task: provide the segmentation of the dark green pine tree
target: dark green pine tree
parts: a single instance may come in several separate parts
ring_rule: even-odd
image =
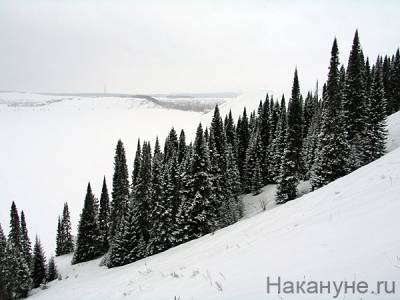
[[[180,133],[178,145],[178,162],[179,164],[183,161],[186,154],[187,149],[186,142],[185,133],[183,129],[182,129]]]
[[[149,240],[150,222],[150,216],[152,201],[151,203],[152,195],[152,157],[150,143],[144,141],[142,151],[142,159],[137,183],[133,191],[133,205],[132,212],[133,214],[132,219],[133,223],[131,226],[131,231],[136,233],[136,242],[133,246],[130,255],[134,260],[140,259],[146,256],[147,251],[146,246]]]
[[[357,166],[357,162],[359,154],[362,140],[362,134],[364,126],[364,118],[366,114],[366,91],[365,74],[364,57],[359,40],[358,31],[356,31],[353,42],[352,51],[351,49],[346,75],[346,79],[343,103],[344,125],[348,134],[348,144],[352,146],[350,156],[354,158],[349,161],[351,162],[350,167],[353,171]]]
[[[67,202],[64,203],[61,225],[63,243],[62,241],[62,254],[66,254],[71,253],[74,251],[74,244],[72,235],[71,230],[72,232],[72,227],[71,223],[70,216],[69,208]]]
[[[382,66],[378,60],[372,71],[372,80],[369,101],[366,109],[367,115],[365,121],[366,125],[365,129],[364,138],[362,142],[363,148],[363,164],[367,164],[379,158],[385,154],[385,145],[387,132],[386,129],[386,100],[384,95],[384,91],[382,75]]]
[[[138,139],[136,152],[133,167],[132,177],[132,181],[131,188],[133,193],[134,188],[138,181],[140,168],[141,164],[142,157],[141,154],[141,144],[139,139]]]
[[[104,175],[100,200],[99,219],[99,230],[101,247],[101,251],[102,253],[106,253],[108,251],[109,247],[109,235],[110,213],[110,203],[108,191],[106,183],[106,179]]]
[[[31,282],[29,266],[26,261],[21,244],[21,239],[20,222],[18,212],[15,203],[13,202],[11,207],[10,216],[10,225],[9,236],[8,236],[5,254],[4,278],[6,278],[6,289],[11,298],[23,298],[27,296],[31,286]]]
[[[10,229],[8,237],[8,241],[14,244],[15,247],[22,251],[21,240],[21,236],[20,221],[17,208],[14,201],[12,204],[10,214]]]
[[[283,153],[279,179],[277,190],[277,203],[283,203],[296,198],[297,186],[302,170],[302,159],[301,155],[302,145],[302,133],[303,119],[302,104],[297,69],[295,71],[292,92],[292,96],[289,102],[287,117],[287,129],[284,154]]]
[[[244,164],[244,183],[243,190],[247,193],[252,192],[255,194],[259,193],[263,185],[262,176],[258,173],[261,172],[260,163],[263,158],[264,151],[259,130],[257,129],[252,133],[248,149],[247,148],[246,158]]]
[[[314,165],[312,169],[311,184],[314,190],[321,187],[347,174],[348,170],[348,158],[349,148],[347,141],[346,132],[343,123],[341,107],[342,93],[340,89],[339,54],[336,38],[333,43],[331,54],[331,58],[322,115],[321,131],[319,136],[318,153]]]
[[[391,112],[393,113],[399,111],[400,107],[400,51],[398,48],[396,54],[394,57],[392,64],[390,75],[390,85],[391,91],[390,96]]]
[[[152,197],[151,201],[152,203],[149,217],[150,221],[150,235],[147,247],[147,255],[152,255],[168,249],[174,245],[174,238],[170,230],[173,226],[172,203],[170,203],[166,196],[164,180],[169,178],[165,178],[163,162],[163,156],[160,150],[158,139],[156,139],[155,147],[152,164]],[[172,152],[167,163],[176,158],[178,153]]]
[[[386,55],[384,59],[382,61],[382,77],[384,89],[384,94],[387,100],[387,115],[391,115],[394,111],[394,107],[393,109],[391,102],[392,97],[391,78],[391,63],[390,59],[391,58]]]
[[[270,106],[269,97],[267,93],[266,99],[260,108],[259,117],[258,119],[260,136],[262,148],[262,155],[260,158],[260,166],[262,174],[262,182],[265,186],[270,180],[270,174],[269,170],[271,161],[270,160],[270,152],[269,154],[270,146],[270,131],[271,133],[270,122],[271,117],[270,114]]]
[[[6,238],[3,231],[1,224],[0,225],[0,299],[2,299],[6,300],[10,298],[7,291],[6,286],[6,282],[7,280],[5,276],[5,268],[6,262],[5,258],[6,254],[6,247],[7,245]]]
[[[29,267],[31,265],[32,255],[32,250],[27,228],[26,224],[25,215],[23,211],[21,211],[21,221],[20,225],[21,231],[20,235],[21,239],[21,244],[22,250],[25,260]]]
[[[6,285],[7,295],[12,299],[24,298],[28,296],[28,293],[32,285],[32,281],[30,275],[30,270],[20,249],[13,240],[8,239],[6,247],[5,256],[4,277],[6,280]]]
[[[60,216],[58,216],[57,234],[56,235],[56,256],[64,255],[63,254],[63,234],[61,222]]]
[[[94,196],[89,182],[87,190],[78,228],[78,232],[76,245],[73,259],[71,264],[75,264],[91,260],[97,257],[101,254],[100,243],[99,229],[98,225],[96,221],[96,214],[94,204]]]
[[[129,186],[128,171],[126,161],[125,149],[121,140],[119,140],[117,144],[115,156],[114,161],[114,167],[113,184],[112,197],[110,219],[111,222],[110,227],[110,234],[111,240],[114,236],[116,231],[123,214],[123,210],[129,198]]]
[[[178,139],[177,134],[174,128],[172,128],[169,133],[169,134],[166,139],[164,146],[164,162],[168,161],[172,156],[173,155],[178,151],[179,143]]]
[[[49,260],[47,272],[47,282],[50,282],[54,280],[58,279],[59,274],[55,263],[54,257],[51,257]]]
[[[180,214],[184,224],[182,230],[184,230],[184,239],[189,240],[196,238],[211,232],[216,228],[215,219],[216,214],[214,201],[212,193],[209,152],[207,144],[204,138],[203,129],[200,123],[196,132],[196,136],[193,148],[190,170],[190,176],[188,180],[188,197],[182,205]]]
[[[245,107],[243,113],[242,117],[238,120],[237,131],[237,140],[238,144],[237,149],[238,152],[237,157],[239,171],[242,182],[244,183],[245,179],[244,178],[244,164],[240,162],[244,162],[246,158],[246,154],[250,139],[249,121],[248,121],[246,109]]]
[[[32,270],[31,274],[33,286],[35,288],[39,287],[42,283],[45,283],[47,278],[46,267],[46,260],[41,243],[38,237],[36,235],[36,237],[33,254],[32,266]]]
[[[216,219],[215,219],[217,227],[224,227],[227,223],[225,217],[222,213],[223,204],[228,201],[226,191],[226,177],[224,171],[226,168],[226,137],[222,118],[221,118],[218,105],[215,108],[210,128],[210,137],[208,142],[210,155],[210,173],[212,176],[212,182],[213,202],[215,206]]]
[[[279,179],[282,161],[283,154],[285,149],[286,140],[287,122],[286,101],[284,96],[282,96],[281,103],[279,106],[280,110],[275,132],[274,135],[274,139],[271,145],[270,156],[271,154],[270,174],[272,182],[277,182]]]
[[[231,112],[230,110],[224,123],[225,134],[227,143],[228,144],[231,146],[235,155],[236,151],[235,150],[237,146],[236,131],[236,130],[233,117]]]

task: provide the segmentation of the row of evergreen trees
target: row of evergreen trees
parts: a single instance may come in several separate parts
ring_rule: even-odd
[[[40,285],[53,280],[59,276],[56,267],[53,256],[50,260],[47,266],[45,256],[39,238],[36,236],[35,244],[32,252],[31,243],[28,234],[24,212],[19,215],[14,201],[11,206],[10,217],[10,229],[7,239],[0,224],[0,299],[14,299],[26,297],[30,289],[39,287]]]
[[[105,180],[99,205],[89,183],[79,226],[73,263],[86,261],[107,253],[105,263],[110,267],[123,265],[157,253],[212,232],[235,222],[241,217],[240,193],[259,193],[264,185],[278,183],[276,203],[283,203],[296,198],[299,180],[310,180],[313,189],[317,189],[382,156],[385,148],[385,123],[387,115],[399,109],[400,69],[400,54],[398,50],[394,57],[378,57],[373,65],[365,58],[356,32],[347,67],[340,64],[336,38],[333,43],[327,83],[323,85],[321,99],[316,88],[316,92],[309,92],[304,99],[301,93],[297,69],[294,75],[292,93],[287,106],[284,95],[279,102],[269,95],[261,102],[257,111],[252,111],[248,117],[246,107],[236,123],[230,113],[223,118],[216,106],[210,127],[205,129],[199,124],[193,144],[186,142],[184,130],[178,135],[173,128],[167,137],[162,152],[158,138],[152,151],[149,141],[138,142],[130,181],[123,142],[119,140],[115,152],[111,203],[108,196]]]

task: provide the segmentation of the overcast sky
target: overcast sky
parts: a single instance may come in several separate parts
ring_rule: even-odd
[[[400,43],[400,1],[360,1],[220,1],[216,0],[182,1],[71,1],[28,1],[0,1],[0,90],[12,90],[44,92],[102,92],[105,84],[108,92],[145,93],[239,91],[255,89],[266,89],[279,93],[289,91],[294,69],[298,66],[302,92],[314,87],[316,79],[325,80],[333,38],[337,35],[342,62],[346,62],[355,29],[359,28],[362,45],[366,54],[375,60],[377,53],[394,53]]]

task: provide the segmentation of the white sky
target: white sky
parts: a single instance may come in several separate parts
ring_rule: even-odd
[[[60,1],[0,1],[0,90],[16,90],[36,92],[102,92],[105,84],[108,92],[145,93],[239,91],[254,89],[265,89],[280,93],[289,91],[295,66],[299,68],[300,81],[303,93],[314,87],[316,79],[325,80],[333,38],[337,36],[341,53],[341,61],[346,63],[355,28],[359,28],[362,45],[367,55],[375,58],[378,53],[394,53],[400,42],[400,1],[239,1],[204,0],[200,1]]]

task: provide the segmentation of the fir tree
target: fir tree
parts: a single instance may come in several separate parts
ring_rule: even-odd
[[[10,214],[10,229],[8,237],[8,241],[14,244],[12,245],[18,249],[18,250],[22,251],[21,240],[21,236],[20,221],[17,208],[14,202],[12,202],[12,204]]]
[[[293,200],[296,196],[297,186],[301,170],[302,130],[302,126],[303,122],[302,117],[302,107],[298,77],[296,68],[295,72],[292,90],[292,96],[289,102],[288,109],[286,141],[285,142],[285,148],[282,159],[280,174],[277,191],[277,203],[283,203],[290,200]]]
[[[277,122],[276,130],[274,134],[275,137],[272,143],[271,148],[271,175],[270,175],[273,182],[277,182],[279,178],[280,172],[280,167],[282,163],[282,159],[285,148],[286,137],[287,123],[286,101],[284,96],[282,96],[281,103],[279,106],[280,110],[279,114],[279,118]]]
[[[319,138],[318,152],[316,160],[312,170],[311,182],[313,190],[327,184],[332,181],[347,174],[348,159],[347,155],[349,151],[347,143],[346,132],[343,123],[341,111],[341,96],[340,83],[339,60],[339,53],[336,38],[333,43],[331,54],[331,60],[330,64],[323,109],[321,131]]]
[[[390,87],[391,91],[390,96],[391,111],[392,113],[397,112],[400,108],[400,51],[398,48],[393,60],[392,63],[390,75]]]
[[[71,233],[72,227],[70,218],[70,214],[67,202],[64,203],[61,225],[62,235],[62,254],[66,254],[70,253],[74,251],[74,247],[73,238]]]
[[[117,144],[114,162],[113,188],[112,192],[111,213],[110,218],[111,222],[110,229],[110,237],[113,237],[121,220],[122,216],[122,212],[129,198],[129,188],[128,171],[126,161],[125,149],[121,140],[119,140]]]
[[[138,140],[137,144],[137,148],[136,152],[133,166],[132,179],[132,184],[131,186],[133,192],[135,186],[136,186],[139,176],[141,161],[142,157],[141,156],[141,147],[140,140]]]
[[[27,228],[26,223],[25,216],[23,211],[21,211],[21,221],[20,225],[21,231],[20,235],[21,239],[21,244],[22,250],[25,260],[29,267],[31,265],[32,255],[31,243],[29,237]]]
[[[104,176],[101,194],[100,200],[99,219],[99,229],[101,248],[101,252],[105,254],[108,250],[109,246],[109,225],[110,221],[109,217],[110,213],[109,201],[109,197],[105,176]]]
[[[179,145],[177,134],[174,128],[172,128],[169,133],[169,134],[166,139],[164,146],[164,162],[168,161],[174,154],[175,153],[177,153]]]
[[[58,216],[57,234],[56,237],[56,256],[64,255],[63,254],[63,241],[64,241],[62,228],[60,216]]]
[[[246,108],[244,108],[243,114],[241,118],[238,120],[237,131],[237,140],[238,144],[237,148],[238,154],[237,153],[238,166],[241,179],[244,180],[244,164],[240,163],[241,162],[245,162],[247,149],[249,144],[250,136],[249,124],[247,116]]]
[[[59,275],[58,274],[57,268],[54,259],[54,257],[51,257],[49,260],[47,272],[47,282],[50,282],[57,279]]]
[[[29,267],[26,262],[20,247],[18,247],[12,239],[8,239],[6,247],[5,256],[4,277],[6,280],[6,285],[7,295],[9,295],[11,299],[23,298],[27,297],[32,284]]]
[[[178,147],[178,161],[180,164],[183,160],[185,156],[187,150],[186,147],[186,142],[185,133],[183,129],[182,129],[180,133]]]
[[[184,239],[188,240],[196,238],[208,233],[214,230],[216,226],[215,221],[215,207],[213,200],[210,172],[209,150],[205,141],[202,126],[200,123],[197,129],[195,141],[193,147],[193,155],[191,160],[190,173],[188,180],[189,197],[185,199],[180,213],[184,223]]]
[[[46,259],[42,248],[41,243],[37,236],[36,237],[33,254],[32,269],[31,275],[32,279],[33,287],[35,288],[39,287],[42,283],[45,283],[47,278],[46,267]]]
[[[5,267],[6,263],[5,257],[6,255],[6,247],[7,245],[6,238],[3,231],[1,224],[0,225],[0,299],[5,299],[5,300],[9,298],[6,287]]]
[[[73,259],[72,264],[83,262],[93,259],[97,257],[101,254],[100,250],[100,241],[98,223],[97,225],[96,219],[94,203],[94,196],[89,182],[87,189],[86,198],[85,196],[84,206],[82,211],[78,229],[77,241]]]

